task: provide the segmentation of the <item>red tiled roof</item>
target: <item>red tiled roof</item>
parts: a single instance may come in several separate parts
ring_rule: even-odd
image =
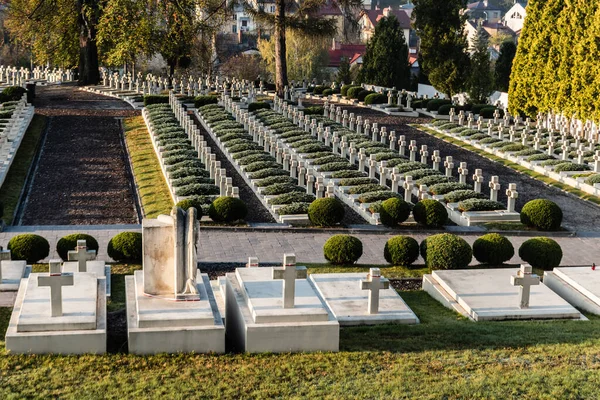
[[[410,55],[409,58],[409,65],[413,65],[418,59],[418,58],[419,57]]]
[[[342,44],[339,49],[331,49],[328,51],[329,55],[329,67],[339,67],[342,58],[345,57],[351,60],[358,54],[359,56],[365,53],[366,45],[346,45]]]
[[[405,10],[391,10],[388,15],[394,15],[399,22],[402,29],[410,29],[411,25],[410,17],[408,15]],[[381,19],[385,16],[383,10],[364,10],[363,12],[369,19],[373,26],[376,26],[380,19]]]
[[[321,7],[317,13],[318,16],[339,16],[343,15],[343,14],[338,5],[336,1],[331,1],[326,4],[322,7]]]
[[[357,61],[361,56],[362,58],[362,54],[358,53],[357,53],[350,59],[349,63],[350,65]]]

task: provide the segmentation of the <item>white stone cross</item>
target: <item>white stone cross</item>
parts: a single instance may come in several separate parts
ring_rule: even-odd
[[[60,275],[61,273],[61,268],[62,264],[60,259],[51,259],[53,260],[49,260],[49,271],[50,275]]]
[[[389,280],[385,278],[381,278],[380,269],[378,268],[370,268],[370,271],[365,280],[361,280],[360,285],[361,290],[369,290],[368,302],[368,306],[369,314],[377,314],[379,307],[379,293],[380,289],[389,289]]]
[[[51,317],[55,317],[62,316],[62,286],[70,286],[74,285],[74,279],[73,274],[59,274],[42,275],[38,276],[38,287],[50,286]]]
[[[514,286],[519,286],[519,299],[519,306],[521,309],[529,307],[530,293],[530,287],[534,285],[540,285],[540,277],[537,275],[532,273],[532,267],[528,264],[523,264],[516,275],[511,276],[511,284]]]
[[[594,172],[600,172],[600,150],[596,150],[594,157],[593,156],[594,162]]]
[[[492,176],[490,182],[489,181],[490,195],[490,200],[493,201],[497,201],[498,192],[499,192],[501,186],[499,182],[499,177],[497,176]]]
[[[246,266],[246,267],[251,268],[255,267],[259,267],[259,261],[258,257],[250,257],[248,258],[248,262]]]
[[[454,168],[453,157],[451,156],[447,156],[445,161],[444,163],[445,171],[445,175],[448,177],[452,177],[452,169]]]
[[[284,254],[283,267],[273,267],[273,279],[282,279],[283,289],[283,308],[294,308],[295,298],[295,283],[296,279],[307,279],[307,272],[306,267],[296,267],[296,256],[293,254]]]
[[[506,193],[507,197],[507,211],[510,212],[514,212],[515,210],[516,200],[518,197],[518,192],[516,189],[516,184],[514,183],[509,183],[508,188],[505,193]]]
[[[476,169],[474,175],[472,176],[474,184],[474,191],[481,193],[482,187],[482,183],[484,182],[484,178],[481,169]]]
[[[96,258],[96,250],[87,250],[87,245],[85,240],[77,240],[77,246],[75,250],[68,252],[68,261],[78,261],[78,272],[87,272],[87,268],[86,263]]]
[[[459,183],[466,184],[466,181],[468,173],[467,163],[465,162],[460,162],[458,170],[459,176]]]

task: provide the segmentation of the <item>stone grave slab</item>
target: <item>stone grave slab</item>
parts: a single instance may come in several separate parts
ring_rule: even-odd
[[[14,291],[16,292],[19,288],[21,279],[28,277],[31,271],[31,266],[27,266],[25,261],[6,261],[2,260],[0,266],[1,270],[0,292],[9,291]]]
[[[91,273],[79,273],[73,276],[72,285],[61,286],[62,302],[62,315],[53,317],[50,297],[51,287],[38,285],[38,277],[48,277],[49,273],[33,273],[26,279],[22,279],[6,334],[6,348],[13,353],[58,354],[76,354],[93,353],[97,354],[106,352],[106,289],[105,278]]]
[[[600,269],[593,269],[589,267],[559,267],[544,273],[544,283],[556,293],[576,307],[585,311],[598,315],[600,315]]]
[[[339,351],[339,325],[332,313],[327,310],[311,282],[306,279],[295,279],[295,293],[293,307],[284,307],[283,286],[285,282],[280,279],[274,279],[274,267],[258,267],[256,268],[242,268],[226,275],[226,313],[225,322],[227,335],[237,351],[252,352],[290,352],[313,351]]]
[[[419,324],[419,319],[393,288],[379,290],[379,308],[377,313],[369,314],[368,302],[369,296],[368,290],[362,290],[359,285],[365,278],[366,273],[336,273],[334,274],[312,274],[309,278],[335,317],[341,325],[368,325],[394,323],[399,324]]]
[[[511,277],[517,273],[517,268],[507,268],[505,269],[455,270],[435,271],[429,275],[425,275],[423,279],[423,289],[444,305],[475,321],[522,319],[586,319],[581,313],[542,283],[536,286],[530,286],[530,294],[529,307],[520,309],[520,287],[511,285]]]
[[[86,264],[87,272],[95,273],[98,277],[106,277],[107,288],[106,292],[108,297],[112,296],[111,295],[111,266],[106,264],[104,261],[87,261]],[[78,262],[70,261],[68,262],[64,262],[62,266],[62,272],[73,273],[78,272]]]

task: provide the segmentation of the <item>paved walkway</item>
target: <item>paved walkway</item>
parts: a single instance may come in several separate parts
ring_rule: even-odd
[[[200,229],[198,255],[200,262],[246,262],[249,256],[257,256],[261,262],[280,262],[284,253],[295,253],[299,262],[316,263],[324,263],[323,252],[323,244],[332,234],[324,232],[297,233],[287,232],[241,231],[205,229]],[[141,225],[97,225],[95,226],[22,226],[8,227],[5,232],[0,232],[0,246],[6,247],[11,237],[23,233],[34,233],[44,237],[49,241],[51,250],[49,258],[59,258],[55,250],[57,241],[63,236],[73,233],[86,233],[95,237],[99,243],[98,259],[112,261],[107,255],[106,248],[110,238],[123,231],[141,232]],[[554,238],[561,246],[564,254],[562,264],[571,265],[600,264],[600,237],[558,237]],[[383,233],[359,233],[354,235],[363,242],[363,255],[359,261],[362,264],[385,264],[383,250],[385,243],[393,234]],[[520,245],[531,237],[508,236],[517,252]],[[477,239],[478,235],[464,235],[465,240],[471,244]],[[420,242],[427,236],[426,234],[411,235]],[[510,262],[517,263],[522,262],[517,255]]]

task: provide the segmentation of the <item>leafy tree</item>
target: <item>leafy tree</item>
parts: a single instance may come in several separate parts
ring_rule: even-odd
[[[328,63],[327,40],[324,38],[314,38],[308,37],[297,31],[289,31],[286,36],[287,46],[289,50],[286,54],[287,75],[289,79],[296,80],[311,79],[315,78],[319,80],[330,75],[324,70]],[[259,42],[259,50],[265,63],[266,69],[271,75],[276,75],[277,68],[276,45],[276,39],[272,36],[269,41],[263,40]]]
[[[367,44],[366,51],[363,57],[363,64],[360,73],[360,81],[381,86],[401,88],[408,88],[410,81],[410,67],[408,61],[408,51],[403,32],[398,21],[395,16],[389,16],[381,19],[375,28],[375,32],[373,36]]]
[[[511,41],[505,41],[500,47],[500,53],[495,65],[494,79],[497,90],[507,92],[509,88],[511,70],[514,58],[516,54],[517,48],[516,44]]]
[[[465,88],[469,70],[469,57],[467,53],[467,40],[464,34],[464,24],[466,17],[461,11],[466,7],[467,0],[414,0],[415,7],[413,13],[417,33],[421,40],[421,45],[419,59],[419,65],[428,78],[432,85],[449,97],[461,91]]]
[[[343,83],[348,84],[352,82],[351,71],[349,61],[347,57],[342,57],[340,63],[336,76],[336,82],[339,84]]]
[[[272,39],[274,43],[274,73],[277,94],[282,98],[284,88],[288,83],[288,69],[286,43],[286,35],[292,31],[308,38],[331,38],[337,31],[335,19],[318,17],[318,10],[326,4],[328,0],[310,0],[299,2],[292,0],[275,0],[275,14],[270,14],[261,7],[257,9],[245,2],[247,12],[258,22],[272,29]],[[362,6],[362,0],[338,0],[337,3],[343,12],[346,19],[351,21],[357,9]]]
[[[471,63],[470,74],[468,84],[468,92],[470,99],[478,103],[487,103],[487,100],[492,91],[492,87],[493,83],[492,78],[490,57],[488,49],[489,47],[488,33],[479,24],[473,46],[473,53],[471,57]]]

